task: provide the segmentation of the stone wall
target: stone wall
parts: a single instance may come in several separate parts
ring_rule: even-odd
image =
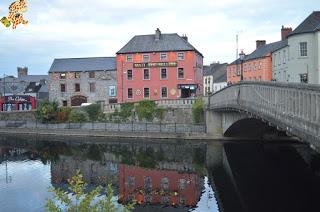
[[[0,120],[15,120],[30,121],[34,121],[36,120],[35,115],[35,111],[17,111],[15,112],[0,112]]]

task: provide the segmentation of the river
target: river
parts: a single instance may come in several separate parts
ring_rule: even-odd
[[[49,187],[60,188],[67,192],[67,179],[74,175],[76,170],[80,170],[89,186],[88,190],[100,185],[112,184],[114,192],[114,200],[117,205],[134,199],[137,201],[134,211],[197,211],[201,212],[228,211],[320,211],[317,203],[320,192],[320,155],[305,144],[288,142],[223,141],[202,142],[196,141],[146,140],[114,140],[110,139],[103,142],[48,141],[19,138],[2,138],[0,140],[0,211],[45,211],[44,206],[47,198],[52,198],[52,194],[47,191]]]

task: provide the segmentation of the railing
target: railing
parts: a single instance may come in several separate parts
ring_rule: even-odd
[[[172,133],[177,134],[181,133],[200,134],[206,133],[206,126],[203,124],[193,124],[171,123],[162,123],[140,122],[119,123],[101,122],[71,123],[42,123],[35,121],[8,121],[0,121],[0,128],[5,128],[28,129],[49,129],[47,130],[65,129],[86,130],[112,132],[141,132],[164,133]]]
[[[303,139],[319,140],[320,134],[320,86],[316,85],[292,83],[264,82],[243,82],[225,88],[209,97],[208,106],[209,109],[221,110],[228,109],[235,109],[249,112],[270,122],[286,131],[301,137]]]

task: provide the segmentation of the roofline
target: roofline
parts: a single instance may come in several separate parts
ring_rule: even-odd
[[[54,58],[54,60],[69,59],[87,59],[102,58],[117,58],[114,56],[108,56],[104,57],[103,56],[99,57],[86,57],[72,58]]]
[[[315,30],[303,32],[291,33],[287,36],[287,38],[292,36],[299,35],[303,34],[314,33],[318,31],[320,31],[320,29],[313,29]]]
[[[89,72],[98,71],[96,72],[101,71],[117,71],[117,69],[104,69],[102,70],[92,70],[78,71],[71,71],[73,70],[65,71],[50,71],[49,69],[48,73],[57,73],[72,72]]]
[[[143,51],[139,52],[141,51],[137,52],[127,52],[119,53],[119,51],[115,54],[119,55],[120,54],[129,54],[144,53],[153,53],[158,52],[156,53],[163,52],[180,52],[193,51],[198,52],[196,53],[200,54],[200,56],[204,57],[198,50],[194,49],[192,50],[178,50],[162,51]]]

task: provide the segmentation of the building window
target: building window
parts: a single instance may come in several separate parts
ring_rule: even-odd
[[[161,97],[163,98],[167,98],[167,87],[162,87],[161,90]]]
[[[259,70],[261,70],[262,66],[262,62],[260,60],[259,65]]]
[[[66,79],[66,73],[60,73],[60,79]]]
[[[144,73],[143,78],[145,80],[149,80],[150,78],[150,74],[149,69],[144,69]]]
[[[62,103],[62,104],[65,108],[67,105],[67,100],[63,100]]]
[[[283,50],[283,64],[287,63],[286,62],[286,50]]]
[[[150,56],[146,54],[144,55],[143,56],[143,60],[144,62],[148,62],[150,60]]]
[[[306,73],[304,74],[300,74],[300,82],[304,83],[308,83],[308,74]]]
[[[281,65],[281,52],[279,52],[278,65]]]
[[[116,95],[116,86],[109,86],[109,96],[111,97],[115,97]]]
[[[167,54],[165,53],[160,53],[160,60],[167,60]]]
[[[132,62],[133,60],[133,56],[131,55],[127,55],[126,58],[127,63],[128,62]]]
[[[89,83],[90,87],[90,91],[91,93],[95,92],[96,88],[95,83]]]
[[[80,85],[81,84],[77,83],[75,85],[75,92],[80,92]]]
[[[127,92],[128,96],[128,99],[132,99],[133,97],[133,89],[132,88],[128,88],[128,94]]]
[[[207,78],[205,78],[205,84],[207,84]]]
[[[144,98],[149,98],[150,96],[150,89],[148,88],[144,88]]]
[[[184,60],[184,52],[179,52],[177,58],[179,60]]]
[[[184,77],[184,69],[182,68],[178,68],[178,79],[183,79]]]
[[[132,70],[127,70],[127,80],[132,80],[133,78],[133,74]]]
[[[277,54],[274,54],[273,61],[273,66],[276,67],[276,62]]]
[[[74,78],[80,78],[80,72],[75,72],[74,74]]]
[[[95,72],[89,72],[89,78],[95,78]]]
[[[167,77],[167,69],[166,68],[162,68],[161,71],[161,79],[166,79]]]
[[[65,92],[66,90],[66,85],[64,84],[60,84],[60,90],[61,92]]]
[[[307,42],[300,42],[300,56],[304,57],[307,56]]]

